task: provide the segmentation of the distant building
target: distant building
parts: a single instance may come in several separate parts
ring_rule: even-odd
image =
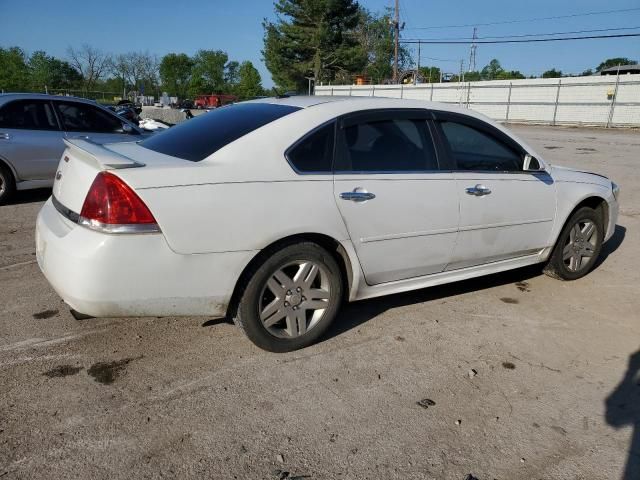
[[[619,70],[620,75],[627,74],[640,74],[640,65],[622,65],[608,68],[600,71],[600,75],[617,75]]]

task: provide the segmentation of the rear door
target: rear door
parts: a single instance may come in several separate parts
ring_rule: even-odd
[[[128,141],[134,141],[140,139],[139,133],[135,130],[131,133],[124,132],[123,127],[126,122],[115,114],[93,105],[81,102],[76,102],[69,100],[55,100],[54,103],[63,128],[68,138],[78,138],[89,139],[96,143],[104,143]]]
[[[340,120],[337,132],[337,145],[334,166],[334,197],[345,222],[368,284],[377,284],[442,272],[450,259],[457,234],[458,220],[458,200],[454,176],[449,172],[440,170],[437,155],[427,121],[428,112],[424,110],[413,111],[404,109],[359,113]]]
[[[18,176],[17,180],[53,180],[59,160],[65,147],[63,141],[64,134],[60,128],[50,102],[46,100],[25,99],[12,101],[0,107],[0,156],[13,166]]]
[[[552,177],[546,172],[523,171],[523,163],[526,152],[511,138],[486,122],[461,114],[436,112],[436,130],[454,167],[457,191],[460,197],[460,227],[455,249],[448,270],[456,269],[533,254],[547,246],[555,214],[555,187]]]

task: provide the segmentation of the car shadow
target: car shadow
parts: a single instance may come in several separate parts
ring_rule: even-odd
[[[608,424],[617,429],[629,426],[633,429],[632,436],[622,480],[635,480],[640,479],[640,350],[630,356],[627,369],[620,382],[610,395],[606,398],[605,404],[606,412],[605,417]]]
[[[512,283],[524,282],[527,280],[541,275],[543,264],[537,264],[531,266],[437,286],[350,303],[344,303],[336,319],[320,340],[322,342],[346,332],[363,324],[390,309],[415,304],[445,299],[449,297],[496,287]],[[620,247],[626,235],[626,228],[617,224],[613,236],[603,245],[600,256],[593,269],[598,268],[608,257]],[[228,323],[232,324],[233,320],[227,317],[206,320],[201,327],[208,327]]]
[[[5,206],[24,204],[38,202],[44,202],[51,196],[52,192],[51,188],[42,188],[40,189],[26,190],[14,192],[13,196],[6,202]]]
[[[602,246],[601,252],[595,264],[594,268],[598,268],[601,264],[605,262],[609,255],[616,251],[620,246],[624,240],[626,233],[626,228],[620,225],[616,225],[614,232],[611,238],[606,242]]]
[[[512,283],[524,282],[542,274],[542,264],[531,266],[457,282],[396,294],[345,304],[330,328],[325,334],[321,341],[325,341],[346,332],[363,324],[388,310],[414,304],[436,301],[471,292],[478,291]]]

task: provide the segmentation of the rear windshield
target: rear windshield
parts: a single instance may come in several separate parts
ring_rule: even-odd
[[[157,152],[193,162],[199,162],[226,145],[247,134],[271,122],[300,109],[292,106],[263,103],[239,103],[215,109],[170,128],[163,132],[155,134],[139,144],[144,147]]]

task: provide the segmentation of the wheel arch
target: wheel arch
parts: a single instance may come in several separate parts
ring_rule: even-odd
[[[11,174],[15,183],[17,184],[19,177],[17,173],[17,171],[14,167],[12,163],[5,159],[4,157],[0,156],[0,165],[7,167]]]
[[[597,212],[600,212],[602,219],[604,231],[604,236],[606,237],[609,219],[609,205],[606,199],[598,195],[592,194],[586,196],[575,205],[573,209],[569,211],[562,221],[561,226],[556,233],[552,245],[554,248],[559,238],[567,223],[576,211],[584,207],[588,207],[593,209]]]
[[[275,252],[289,245],[301,242],[309,242],[314,243],[324,248],[334,259],[338,265],[341,271],[340,273],[345,287],[343,290],[344,299],[350,298],[350,293],[354,283],[354,273],[353,268],[358,264],[353,262],[349,254],[341,242],[328,235],[314,232],[293,234],[274,241],[262,249],[250,260],[241,273],[237,280],[227,308],[227,317],[232,318],[235,314],[239,300],[243,291],[243,287],[247,284],[253,271]]]

